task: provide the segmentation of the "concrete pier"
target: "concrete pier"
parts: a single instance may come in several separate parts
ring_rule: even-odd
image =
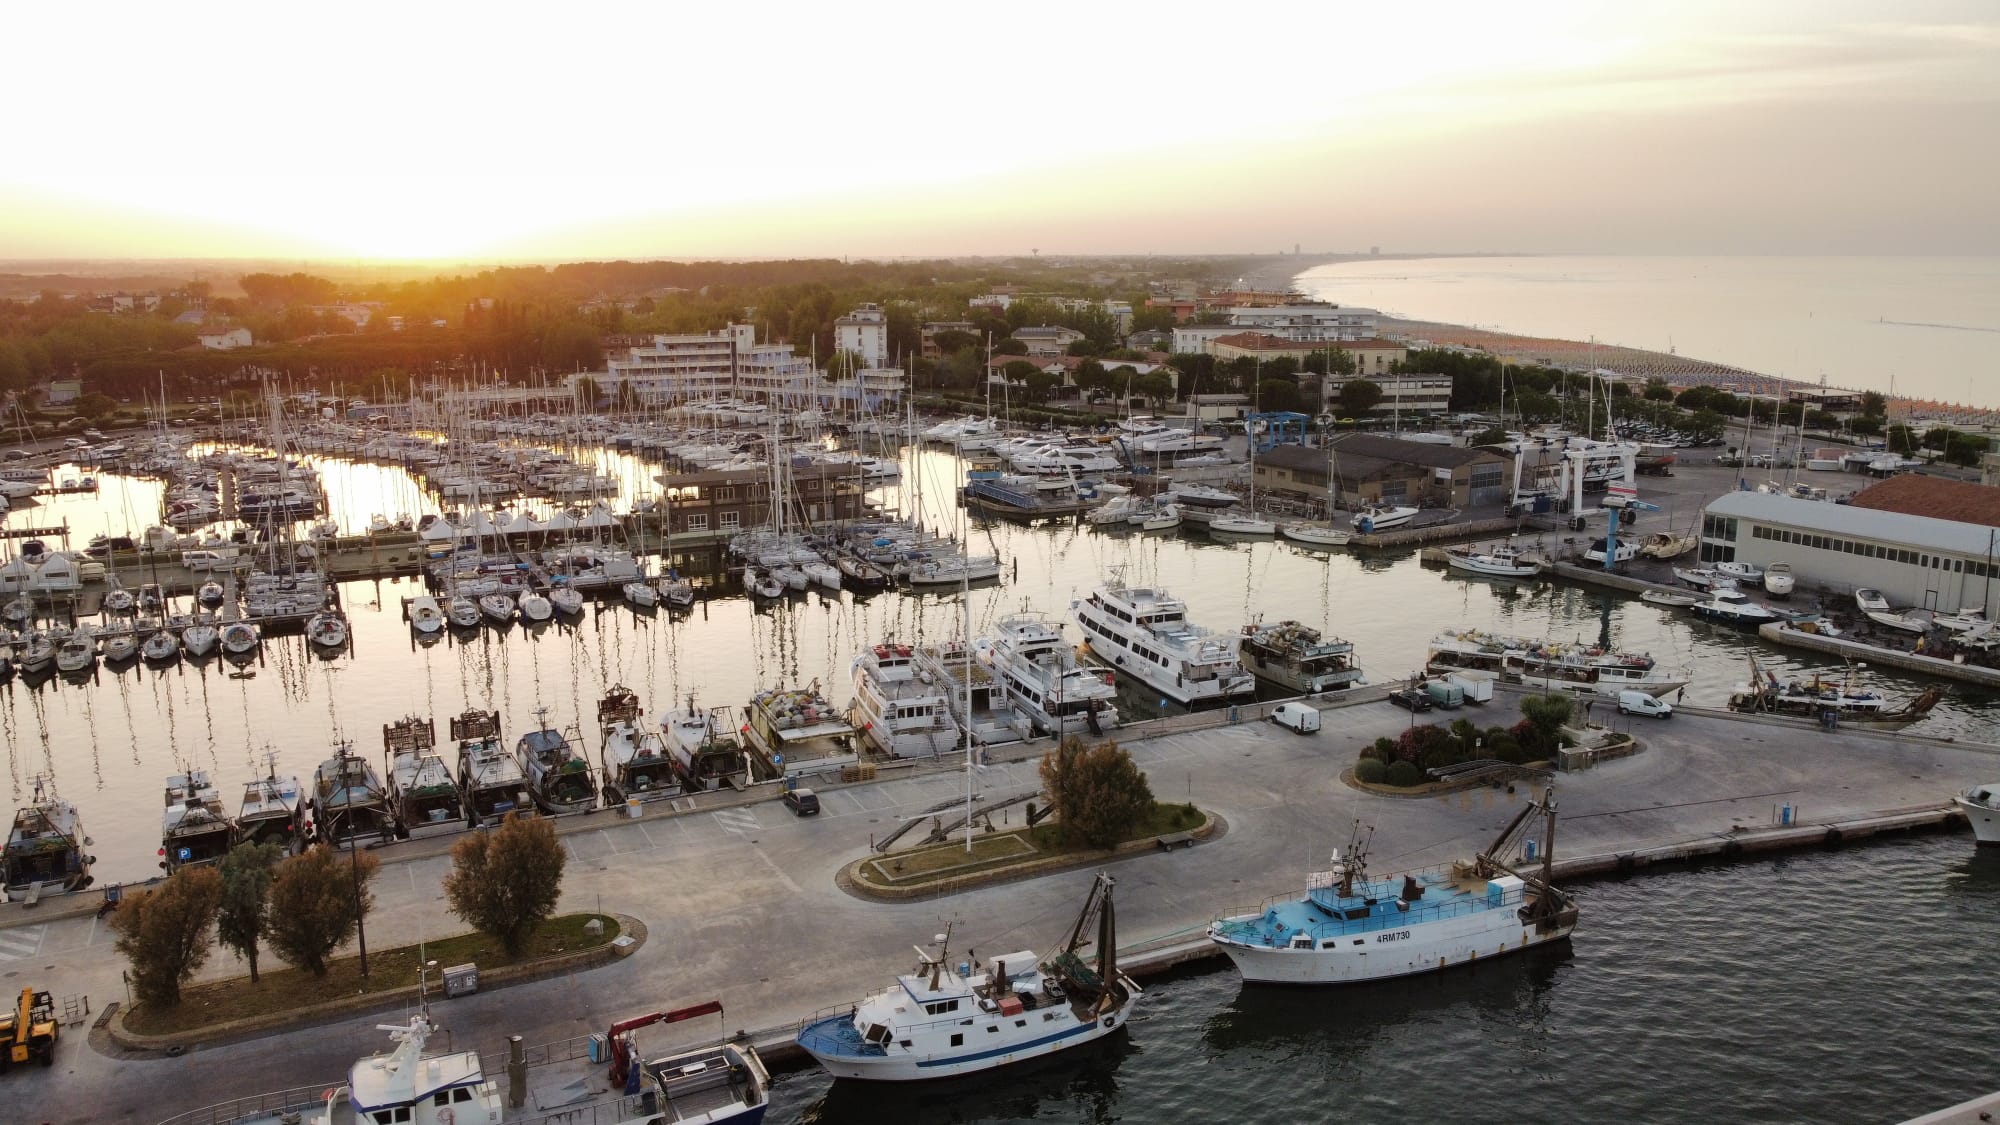
[[[609,811],[559,821],[570,857],[564,909],[607,909],[641,918],[652,934],[643,950],[613,966],[436,1004],[434,1014],[462,1046],[498,1053],[507,1033],[546,1043],[598,1030],[636,1011],[721,997],[731,1026],[781,1042],[802,1016],[851,1002],[906,966],[910,947],[956,919],[954,949],[1042,948],[1072,920],[1093,874],[1083,869],[916,903],[867,903],[838,888],[833,875],[906,818],[965,794],[965,774],[949,760],[882,774],[872,781],[821,787],[823,815],[796,819],[766,793],[711,795],[631,821]],[[1483,787],[1420,800],[1369,796],[1340,781],[1361,745],[1408,729],[1414,716],[1381,702],[1380,688],[1329,700],[1345,706],[1313,737],[1214,711],[1118,732],[1162,800],[1190,800],[1228,820],[1226,836],[1190,849],[1147,852],[1115,863],[1121,943],[1142,972],[1208,956],[1201,932],[1214,915],[1252,910],[1269,896],[1293,895],[1356,818],[1373,826],[1380,869],[1466,858],[1490,842],[1529,794]],[[1684,712],[1669,722],[1616,719],[1644,741],[1644,752],[1555,779],[1561,822],[1557,859],[1570,879],[1779,847],[1824,847],[1830,840],[1941,823],[1951,793],[2000,772],[2000,747],[1901,735],[1823,732],[1810,726]],[[74,1029],[62,1040],[56,1073],[9,1086],[9,1117],[47,1122],[152,1122],[196,1105],[312,1081],[335,1085],[356,1057],[382,1046],[378,1013],[249,1042],[193,1049],[178,1057],[109,1058]],[[124,998],[120,958],[93,912],[62,918],[48,901],[33,911],[5,907],[0,952],[23,979],[60,996],[89,994],[94,1012]],[[441,902],[449,840],[386,849],[367,934],[372,950],[463,931]],[[997,750],[974,784],[993,802],[1034,788],[1041,743]],[[1510,724],[1519,718],[1512,693],[1484,707],[1420,718]],[[1586,910],[1575,940],[1578,957],[1589,957],[1595,918]],[[241,966],[219,952],[202,976],[235,975]]]

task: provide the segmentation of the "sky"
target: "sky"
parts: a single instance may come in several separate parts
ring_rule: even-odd
[[[2000,254],[2000,4],[1982,2],[1653,2],[1196,5],[849,3],[706,4],[143,4],[114,2],[0,8],[0,39],[13,45],[0,72],[0,258],[264,257],[362,260],[1197,253],[1288,251],[1885,254]]]

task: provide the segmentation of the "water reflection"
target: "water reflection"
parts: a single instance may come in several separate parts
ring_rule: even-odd
[[[1057,1119],[1082,1123],[1106,1123],[1128,1119],[1121,1113],[1120,1066],[1140,1050],[1123,1033],[1048,1057],[1008,1066],[1001,1080],[990,1074],[912,1083],[872,1083],[833,1081],[822,1096],[808,1104],[795,1119],[803,1125],[841,1125],[847,1123],[923,1122],[947,1125]],[[780,1098],[828,1081],[817,1071],[780,1081],[776,1092]]]

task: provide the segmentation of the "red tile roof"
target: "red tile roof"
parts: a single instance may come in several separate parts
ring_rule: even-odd
[[[1945,478],[1915,474],[1904,474],[1887,479],[1860,492],[1849,503],[1856,507],[2000,527],[2000,488]]]

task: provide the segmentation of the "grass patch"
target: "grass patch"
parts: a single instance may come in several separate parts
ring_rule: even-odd
[[[1035,856],[1034,845],[1023,839],[1022,834],[1017,831],[974,835],[972,852],[968,855],[962,839],[878,859],[875,863],[888,877],[900,880],[948,869],[980,864],[992,861],[1030,858]]]
[[[584,913],[554,917],[541,926],[519,958],[508,958],[498,939],[481,933],[464,934],[414,946],[369,951],[369,977],[361,977],[358,956],[344,956],[330,962],[327,976],[320,978],[277,962],[267,950],[259,962],[274,966],[261,972],[261,980],[253,985],[246,976],[183,987],[180,1005],[167,1009],[138,1003],[126,1012],[125,1025],[133,1034],[169,1035],[342,998],[415,986],[421,961],[434,959],[442,968],[471,961],[483,972],[513,964],[522,964],[607,944],[619,936],[620,926],[614,917]],[[584,933],[585,925],[599,916],[605,922],[603,935],[593,938]],[[442,987],[433,976],[432,988]]]
[[[1145,839],[1193,829],[1203,823],[1203,814],[1190,803],[1166,803],[1156,801],[1146,815],[1121,842]],[[1060,823],[1046,822],[1028,830],[1029,839],[1039,850],[1049,853],[1095,851],[1082,842],[1066,843],[1062,839]]]

